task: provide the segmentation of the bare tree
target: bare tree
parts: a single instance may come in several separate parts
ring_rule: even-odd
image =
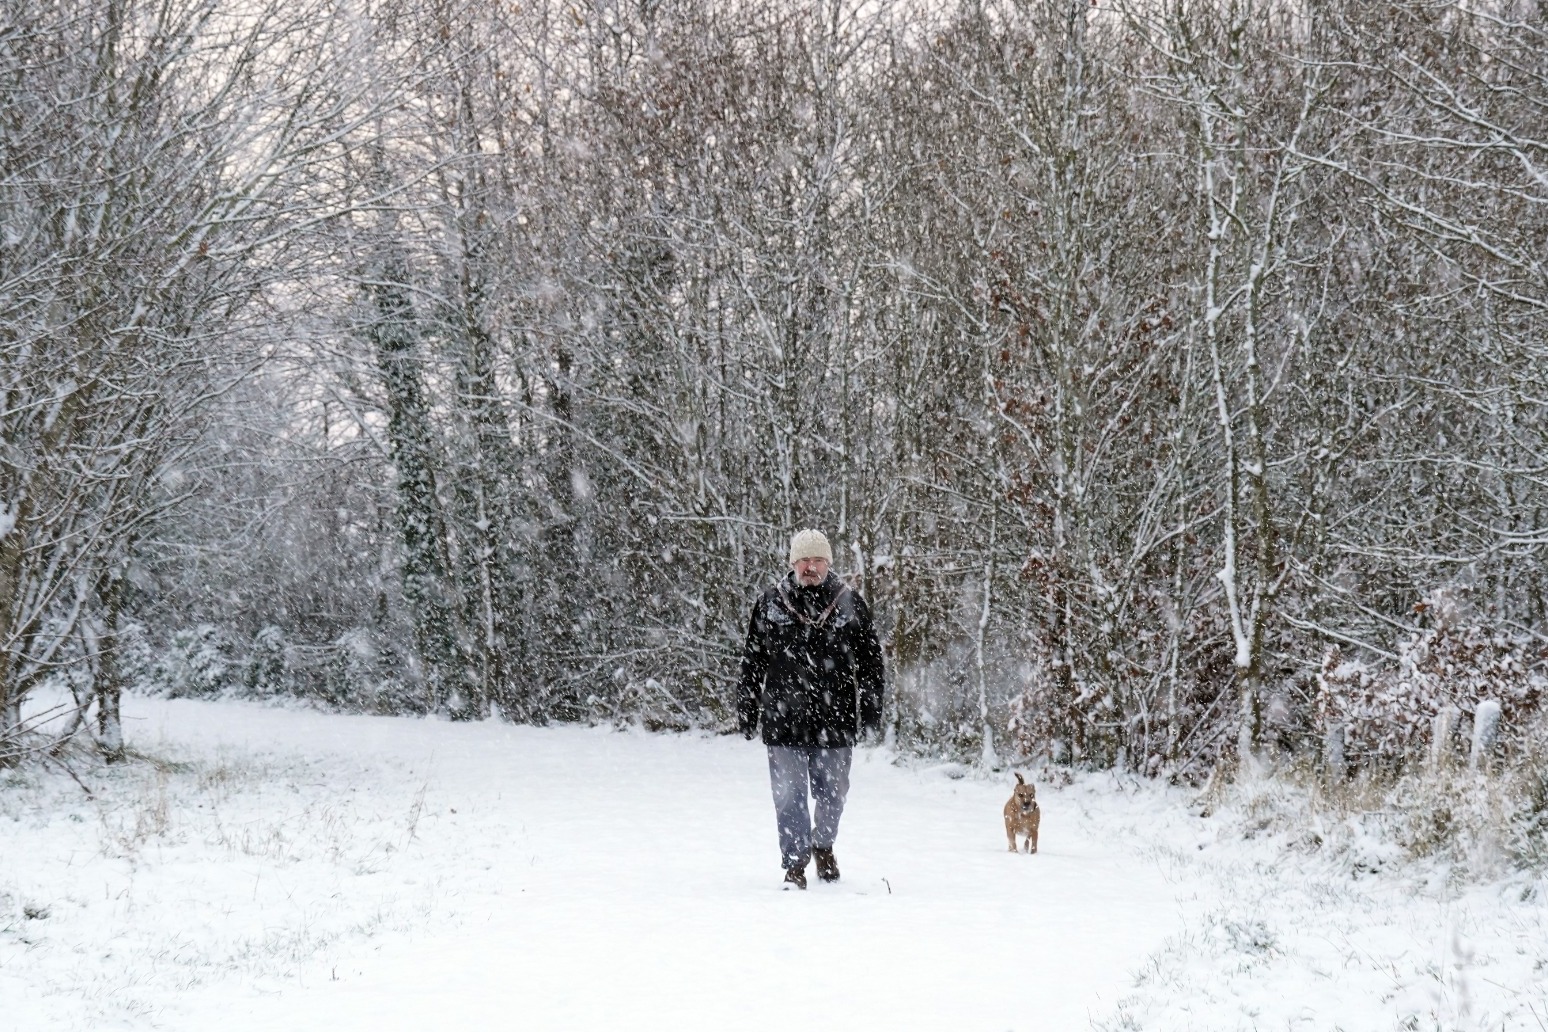
[[[113,0],[59,5],[23,12],[0,37],[6,64],[2,194],[7,237],[0,271],[5,451],[0,463],[0,505],[6,514],[0,549],[0,724],[9,733],[20,721],[20,704],[91,616],[100,622],[93,638],[109,653],[115,628],[92,614],[118,615],[119,583],[152,518],[186,497],[182,471],[202,442],[203,419],[263,358],[239,344],[240,315],[263,295],[287,228],[315,217],[297,178],[333,139],[347,108],[353,75],[340,72],[337,11],[330,3],[269,5],[231,17],[200,3],[149,4]],[[119,749],[113,677],[104,681],[104,741],[112,754]]]

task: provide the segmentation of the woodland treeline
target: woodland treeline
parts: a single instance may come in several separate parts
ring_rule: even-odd
[[[119,754],[121,691],[294,695],[344,707],[532,722],[589,720],[728,729],[747,605],[781,570],[790,532],[815,525],[877,611],[889,663],[888,731],[901,747],[964,759],[1016,755],[1187,776],[1243,750],[1295,748],[1390,704],[1416,721],[1506,691],[1504,737],[1541,710],[1548,530],[1548,11],[1513,0],[976,0],[960,2],[329,0],[26,0],[0,23],[0,753],[24,754],[36,699],[74,698],[72,730]]]

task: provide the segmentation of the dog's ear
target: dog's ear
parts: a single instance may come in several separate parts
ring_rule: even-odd
[[[1019,785],[1024,785],[1025,783],[1023,776],[1019,772],[1013,772]]]

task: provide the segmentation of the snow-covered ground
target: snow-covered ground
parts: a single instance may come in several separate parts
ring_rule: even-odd
[[[1322,849],[1282,820],[1247,838],[1253,823],[1228,805],[1202,819],[1189,792],[1104,775],[1041,785],[1044,848],[1035,857],[1006,853],[1000,815],[1012,777],[897,762],[884,750],[860,750],[838,850],[842,882],[783,892],[762,748],[735,738],[329,715],[248,703],[126,699],[128,742],[144,759],[116,768],[0,774],[0,1030],[197,1030],[642,1029],[1221,1030],[1548,1029],[1548,881],[1517,876],[1458,892],[1436,867],[1399,864],[1381,844],[1324,833]]]

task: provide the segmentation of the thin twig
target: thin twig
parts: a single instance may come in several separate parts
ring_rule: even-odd
[[[77,784],[89,799],[94,799],[95,797],[92,791],[61,758],[51,753],[45,753],[44,758],[52,761],[58,764]]]

